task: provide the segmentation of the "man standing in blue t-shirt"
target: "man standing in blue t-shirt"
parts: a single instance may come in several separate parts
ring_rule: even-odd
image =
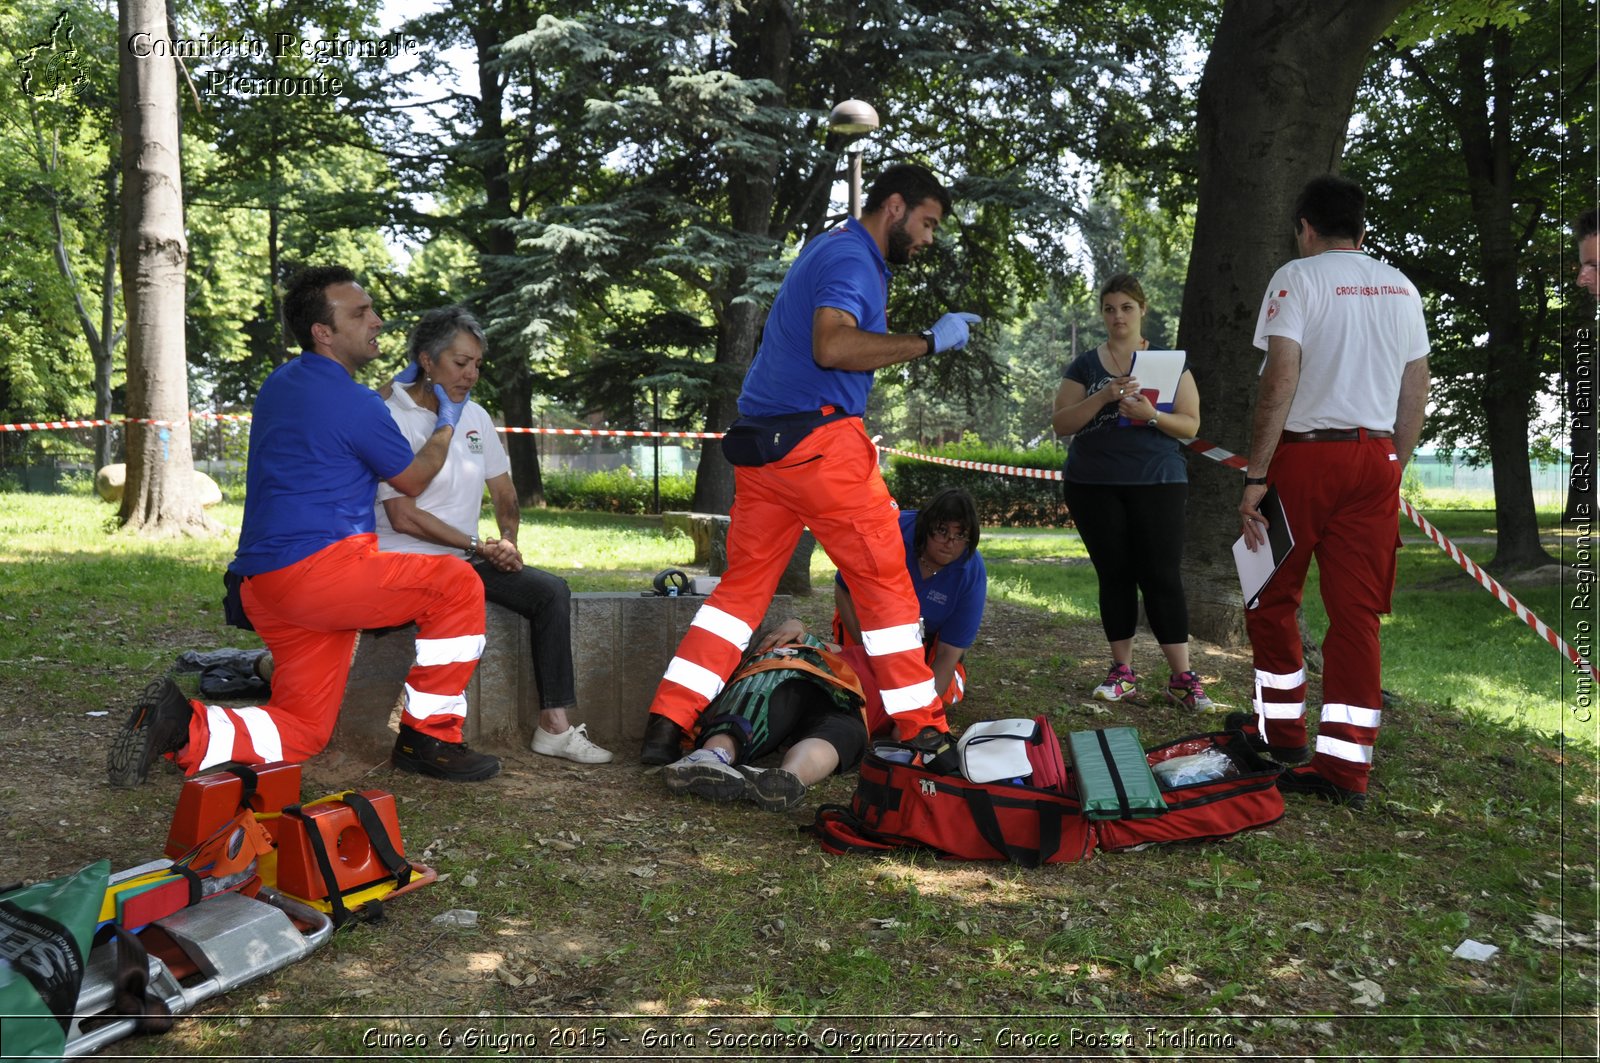
[[[234,709],[188,701],[170,678],[149,685],[111,748],[107,767],[113,786],[142,783],[155,758],[169,753],[187,775],[226,763],[301,762],[324,748],[333,730],[359,630],[418,623],[417,658],[404,687],[404,716],[391,760],[402,769],[457,781],[485,780],[499,771],[497,758],[472,751],[461,741],[466,685],[482,652],[485,627],[482,585],[464,560],[446,556],[378,552],[372,511],[380,478],[408,495],[419,495],[441,468],[462,407],[441,391],[437,428],[415,456],[376,392],[354,381],[355,372],[379,356],[377,337],[383,323],[350,269],[333,265],[305,270],[293,281],[284,301],[284,317],[305,351],[270,374],[256,400],[251,427],[245,508],[238,550],[229,570],[245,612],[273,656],[272,700],[265,706]]]
[[[902,164],[886,170],[869,189],[861,218],[808,242],[786,277],[767,318],[762,343],[748,371],[738,403],[742,421],[770,433],[772,425],[814,416],[818,425],[782,456],[761,465],[735,465],[736,491],[727,539],[728,567],[717,589],[699,611],[657,689],[641,754],[646,765],[675,761],[702,710],[721,689],[745,651],[804,527],[809,527],[850,583],[860,616],[863,640],[889,714],[906,740],[924,736],[930,759],[950,745],[942,727],[942,705],[919,638],[918,604],[906,569],[896,507],[878,470],[876,450],[861,424],[875,370],[966,345],[975,314],[950,313],[922,333],[888,334],[886,312],[890,265],[903,265],[930,243],[952,204],[948,193],[925,168]],[[738,774],[725,763],[703,769]]]

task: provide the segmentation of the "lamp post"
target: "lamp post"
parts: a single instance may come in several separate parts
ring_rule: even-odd
[[[872,106],[860,100],[850,99],[835,106],[830,114],[828,122],[829,130],[846,138],[846,147],[849,163],[849,214],[859,219],[861,208],[862,186],[862,151],[859,146],[861,138],[876,130],[880,124],[878,114]]]

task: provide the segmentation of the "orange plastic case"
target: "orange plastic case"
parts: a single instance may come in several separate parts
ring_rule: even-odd
[[[245,794],[245,774],[227,770],[190,778],[184,783],[163,853],[170,859],[178,859],[210,836],[245,808],[257,813],[275,813],[300,801],[301,765],[276,761],[246,769],[256,778],[254,793]],[[262,820],[268,831],[275,838],[279,819],[272,817]]]
[[[320,870],[307,830],[316,829],[324,843],[336,881],[336,891],[341,897],[382,882],[394,883],[394,877],[378,854],[352,807],[336,797],[302,806],[302,818],[284,816],[277,818],[278,831],[277,888],[292,897],[312,901],[326,900],[330,891]],[[371,802],[396,853],[404,856],[394,796],[380,791],[366,791],[362,794]]]

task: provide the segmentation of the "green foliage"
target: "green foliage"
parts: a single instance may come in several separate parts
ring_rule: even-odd
[[[545,471],[544,478],[546,500],[554,508],[626,514],[638,514],[689,509],[694,487],[692,476],[661,476],[659,486],[659,510],[653,509],[656,487],[653,478],[636,475],[631,469],[594,472]]]
[[[117,247],[116,166],[113,150],[116,97],[115,13],[87,3],[63,4],[26,0],[0,11],[0,230],[7,235],[7,252],[0,259],[0,417],[24,419],[90,415],[94,410],[92,341],[115,346],[121,335],[120,293],[113,270],[109,292],[104,271]],[[103,314],[107,298],[112,312],[109,330]]]
[[[914,508],[946,487],[963,487],[975,498],[981,524],[1004,526],[1056,526],[1064,522],[1066,515],[1059,482],[955,467],[892,455],[886,479],[895,498],[906,508]],[[1059,471],[1065,458],[1062,449],[1052,444],[1033,450],[988,446],[972,436],[958,443],[928,448],[911,448],[918,452],[959,461]]]

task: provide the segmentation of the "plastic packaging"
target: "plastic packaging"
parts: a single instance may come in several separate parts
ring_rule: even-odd
[[[1240,775],[1239,766],[1222,749],[1210,748],[1200,753],[1168,759],[1153,766],[1153,770],[1162,786],[1167,788],[1213,781]]]
[[[904,747],[879,745],[873,748],[873,753],[880,758],[893,763],[910,764],[913,756],[913,751]]]

